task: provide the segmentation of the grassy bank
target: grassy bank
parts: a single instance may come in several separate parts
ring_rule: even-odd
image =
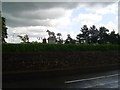
[[[104,45],[82,45],[78,44],[74,45],[73,43],[73,45],[63,44],[65,45],[61,44],[3,44],[2,47],[2,51],[5,52],[33,52],[48,51],[53,51],[58,52],[62,51],[67,52],[82,51],[107,51],[120,50],[120,45],[108,45],[110,44]]]

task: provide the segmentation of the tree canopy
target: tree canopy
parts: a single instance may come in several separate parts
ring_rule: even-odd
[[[29,43],[29,38],[27,34],[23,36],[18,35],[18,36],[23,42],[21,43]]]
[[[0,17],[2,18],[2,43],[6,43],[5,38],[7,38],[7,30],[8,28],[6,26],[6,19],[4,17]]]
[[[108,29],[104,27],[100,27],[98,30],[94,24],[92,27],[88,28],[87,25],[82,25],[84,26],[80,29],[81,33],[76,36],[78,37],[76,37],[79,43],[82,44],[108,44],[106,43],[115,44],[120,44],[120,36],[118,32],[116,35],[115,31],[113,31],[109,33],[109,30]]]

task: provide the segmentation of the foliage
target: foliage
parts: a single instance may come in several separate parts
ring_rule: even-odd
[[[83,26],[80,31],[82,32],[76,36],[78,37],[76,37],[79,43],[82,44],[109,44],[107,43],[114,44],[120,44],[120,35],[119,34],[115,34],[115,31],[110,32],[112,33],[107,33],[110,31],[108,29],[104,27],[100,27],[99,30],[96,28],[97,27],[93,25],[92,27],[88,28],[87,25],[83,25]]]
[[[65,44],[75,44],[76,42],[76,40],[72,39],[69,33],[67,36],[67,39],[65,40]]]
[[[5,38],[7,38],[7,29],[6,24],[6,20],[3,16],[2,19],[2,43],[6,43]]]
[[[58,44],[62,44],[63,43],[63,39],[61,38],[62,34],[61,33],[57,33],[57,37],[58,36],[56,41]]]
[[[47,43],[46,40],[46,38],[44,38],[42,43]]]
[[[88,45],[88,44],[83,45],[79,44],[3,44],[2,47],[3,52],[37,52],[44,51],[48,51],[52,52],[50,51],[59,52],[66,52],[81,51],[106,51],[115,50],[119,50],[120,48],[120,46],[118,45],[104,44],[106,45],[102,44],[101,45],[97,44],[92,44]]]
[[[88,43],[89,35],[89,31],[87,25],[84,25],[81,29],[80,31],[83,33],[79,34],[78,34],[76,38],[78,39],[80,44],[84,43]]]
[[[29,39],[28,35],[22,36],[18,35],[18,36],[23,42],[24,43],[29,43]]]

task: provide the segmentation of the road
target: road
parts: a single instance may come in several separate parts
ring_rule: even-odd
[[[69,75],[53,77],[40,77],[36,79],[25,80],[17,81],[12,81],[12,80],[8,82],[4,82],[3,80],[3,88],[118,88],[119,84],[118,86],[119,81],[118,78],[120,74],[119,73],[118,74],[119,70],[113,70],[111,71],[107,71],[96,73],[83,74],[79,73],[74,75]]]

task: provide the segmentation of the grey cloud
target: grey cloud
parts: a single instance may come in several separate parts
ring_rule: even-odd
[[[78,3],[59,3],[53,2],[55,3],[51,2],[4,2],[2,6],[3,6],[3,15],[6,17],[7,21],[7,25],[12,27],[23,26],[29,26],[46,25],[44,26],[50,25],[50,22],[45,20],[48,19],[55,19],[60,17],[64,15],[64,11],[60,10],[56,10],[58,9],[51,11],[50,10],[50,9],[61,8],[66,10],[67,9],[71,9],[77,7]],[[38,21],[37,19],[39,19],[39,23]]]
[[[46,9],[51,8],[60,7],[64,8],[69,9],[76,7],[79,3],[75,2],[65,2],[67,3],[63,2],[3,2],[2,6],[3,4],[3,9],[7,11],[10,11],[10,9],[16,12],[16,11],[31,10],[42,9]]]
[[[58,9],[56,8],[61,8],[65,10],[76,8],[78,5],[85,4],[86,7],[95,7],[100,6],[104,7],[109,4],[112,4],[110,3],[92,3],[88,2],[90,3],[86,3],[70,2],[3,2],[2,8],[3,10],[3,14],[7,20],[7,25],[11,27],[24,26],[37,26],[37,25],[41,26],[45,25],[43,26],[48,26],[50,25],[50,21],[47,21],[47,19],[56,19],[63,16],[64,15],[64,11],[60,10],[57,10]],[[57,9],[52,11],[49,10],[52,9]]]
[[[85,3],[87,2],[83,3],[85,2],[81,3],[83,2],[4,2],[2,3],[3,11],[11,13],[21,12],[24,11],[28,11],[42,9],[47,9],[54,8],[59,7],[57,8],[71,9],[76,7],[80,4],[85,4],[89,6],[95,7],[99,5],[104,6],[108,5],[106,4],[110,4],[113,2],[98,2],[100,3],[96,2],[91,2]]]
[[[106,7],[108,5],[113,4],[113,2],[91,2],[87,3],[88,6],[93,7],[101,6],[102,7]]]
[[[31,12],[27,11],[29,12],[24,12],[19,15],[21,17],[29,18],[36,19],[41,19],[39,20],[48,19],[55,19],[60,17],[64,15],[65,11],[64,13],[64,10],[59,10],[59,11],[56,9],[52,10],[43,10],[29,11]]]
[[[46,20],[42,20],[38,21],[33,19],[34,20],[30,19],[24,19],[20,18],[12,19],[8,18],[7,21],[7,25],[13,27],[18,27],[31,26],[49,26],[50,24],[50,22]]]

